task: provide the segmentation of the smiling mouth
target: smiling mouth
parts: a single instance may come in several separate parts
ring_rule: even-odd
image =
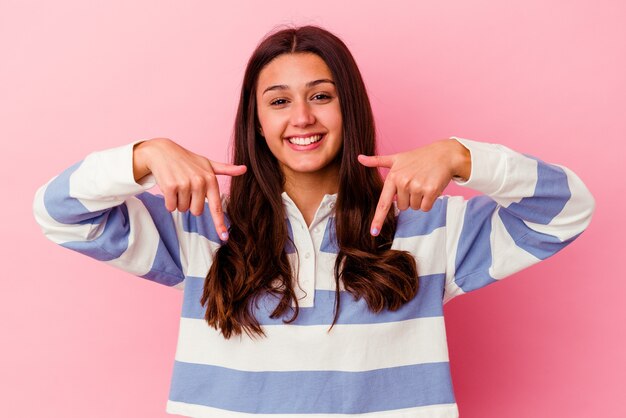
[[[291,144],[304,146],[312,144],[318,142],[322,139],[324,135],[322,134],[314,134],[316,135],[312,135],[305,137],[290,137],[286,138]]]

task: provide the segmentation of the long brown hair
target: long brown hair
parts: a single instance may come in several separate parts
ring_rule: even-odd
[[[249,169],[245,174],[231,178],[230,198],[225,209],[230,221],[229,238],[217,251],[205,281],[201,304],[206,307],[205,319],[212,328],[220,329],[225,339],[246,332],[250,337],[265,335],[254,313],[255,302],[266,292],[277,297],[278,302],[270,317],[281,318],[290,310],[292,318],[283,318],[284,323],[294,322],[299,312],[292,272],[285,248],[290,241],[282,197],[284,178],[277,161],[258,131],[256,92],[259,73],[272,60],[282,54],[307,52],[316,54],[324,60],[333,75],[341,108],[343,145],[338,156],[340,160],[339,183],[335,210],[336,242],[339,248],[334,268],[336,288],[334,318],[330,328],[336,323],[340,310],[340,284],[356,298],[364,298],[371,310],[377,313],[385,309],[396,310],[415,296],[419,287],[415,259],[407,252],[390,249],[396,228],[395,214],[390,210],[378,236],[371,236],[369,229],[384,182],[378,170],[365,167],[358,162],[357,154],[374,155],[376,151],[374,119],[364,83],[355,61],[345,44],[333,34],[316,26],[282,29],[265,37],[254,51],[246,67],[234,129],[233,164],[245,164]]]

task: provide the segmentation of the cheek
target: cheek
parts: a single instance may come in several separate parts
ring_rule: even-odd
[[[262,128],[266,138],[280,137],[284,129],[285,125],[284,121],[276,115],[270,115],[259,112],[258,116],[259,122]]]
[[[340,107],[337,105],[336,107],[330,108],[325,112],[324,117],[327,127],[330,129],[341,132],[342,128],[342,119]]]

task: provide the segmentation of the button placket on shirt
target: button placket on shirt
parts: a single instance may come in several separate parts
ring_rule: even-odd
[[[297,249],[297,257],[298,273],[297,277],[299,286],[294,288],[298,302],[301,307],[312,307],[314,302],[315,257],[311,257],[314,253],[313,244],[304,219],[302,215],[293,202],[290,202],[287,206],[288,217],[292,227],[294,243]]]
[[[298,250],[299,262],[299,270],[298,275],[299,285],[303,292],[298,296],[300,306],[313,306],[314,300],[315,259],[314,254],[314,246],[304,220],[300,214],[296,215],[292,214],[291,218],[292,222],[299,224],[299,227],[294,229],[294,240]],[[299,293],[300,289],[294,289]]]
[[[316,271],[316,265],[318,257],[318,251],[321,246],[324,234],[324,231],[328,216],[334,207],[333,197],[330,195],[326,195],[311,224],[311,228],[307,228],[304,218],[298,208],[288,196],[285,196],[288,202],[287,210],[290,221],[293,226],[298,225],[298,227],[292,228],[295,244],[298,250],[299,262],[299,271],[298,276],[300,289],[294,289],[298,295],[298,301],[301,307],[310,307],[314,306]]]

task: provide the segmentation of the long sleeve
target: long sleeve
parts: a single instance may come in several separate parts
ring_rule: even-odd
[[[211,260],[211,253],[220,243],[207,210],[200,218],[187,213],[169,212],[165,209],[163,197],[146,191],[156,184],[152,175],[147,176],[138,183],[134,181],[132,163],[133,147],[139,140],[130,144],[92,153],[83,160],[70,167],[38,189],[33,202],[34,215],[45,236],[57,244],[117,267],[128,272],[164,285],[182,288],[186,275],[205,275]]]
[[[446,277],[444,301],[495,282],[551,256],[569,244],[581,234],[589,224],[595,205],[594,199],[579,177],[566,167],[544,162],[536,158],[518,153],[502,145],[483,143],[452,136],[470,151],[472,167],[470,178],[466,181],[455,180],[456,184],[474,189],[485,194],[466,200],[461,197],[449,197],[447,201],[446,222]]]

